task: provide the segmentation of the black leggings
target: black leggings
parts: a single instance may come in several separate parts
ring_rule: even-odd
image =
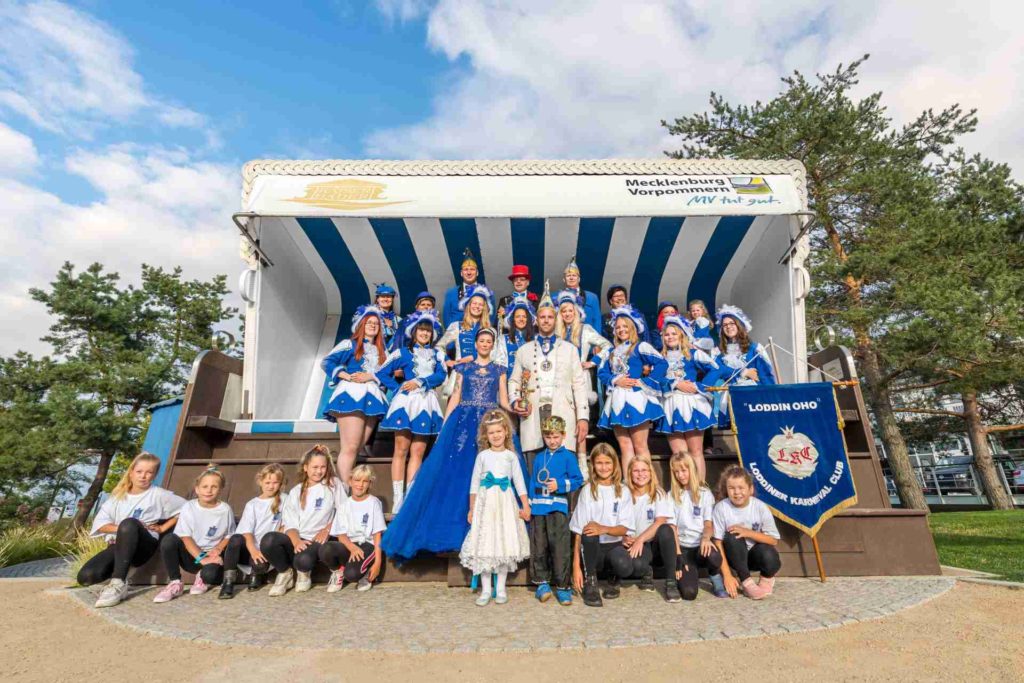
[[[81,568],[77,576],[78,584],[85,586],[97,584],[111,578],[126,580],[130,567],[139,567],[149,561],[156,552],[160,541],[152,536],[146,528],[138,519],[126,518],[118,524],[115,541],[85,563]]]
[[[609,543],[599,543],[600,536],[581,536],[581,545],[583,560],[583,570],[586,577],[592,576],[597,577],[599,573],[608,568],[614,576],[620,578],[627,578],[631,575],[633,568],[633,563],[621,541]]]
[[[261,551],[275,570],[282,572],[294,567],[298,572],[311,573],[317,564],[321,544],[317,542],[312,542],[302,551],[296,554],[292,541],[286,534],[279,532],[270,532],[265,535],[261,541],[260,546]]]
[[[713,546],[710,554],[705,558],[700,552],[700,546],[694,547],[681,547],[682,554],[677,557],[677,569],[682,571],[681,577],[677,581],[677,587],[684,600],[695,600],[698,594],[699,569],[706,569],[709,576],[720,574],[722,559],[718,549]]]
[[[368,573],[374,561],[374,554],[375,546],[371,543],[357,543],[356,545],[363,550],[364,556],[362,560],[350,560],[351,554],[348,548],[338,541],[331,540],[324,544],[319,551],[319,558],[332,572],[338,570],[344,565],[343,577],[346,582],[352,583],[356,582]]]
[[[722,543],[729,566],[735,571],[741,582],[749,578],[752,571],[759,571],[761,576],[768,578],[775,576],[781,570],[781,561],[778,551],[775,546],[759,543],[755,543],[749,550],[745,541],[730,533],[725,533]]]
[[[641,554],[635,558],[631,558],[632,566],[631,577],[636,578],[642,578],[651,573],[656,559],[660,560],[660,564],[666,568],[666,577],[676,565],[676,536],[669,524],[662,524],[658,529],[653,539],[644,543]]]
[[[180,537],[172,532],[160,540],[160,553],[170,581],[181,580],[181,569],[183,568],[197,574],[209,586],[222,584],[224,568],[222,564],[213,563],[202,565],[197,565],[193,556],[189,553]]]
[[[233,534],[230,539],[223,555],[225,570],[237,570],[239,564],[246,565],[250,565],[255,572],[259,574],[267,572],[270,564],[253,562],[244,535],[240,534]]]

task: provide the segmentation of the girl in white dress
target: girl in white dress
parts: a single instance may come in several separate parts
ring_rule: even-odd
[[[495,602],[502,605],[508,601],[506,586],[507,575],[530,555],[529,540],[525,524],[531,517],[528,495],[519,458],[513,449],[512,428],[507,414],[501,410],[491,410],[486,413],[481,423],[478,438],[478,446],[482,449],[477,456],[470,485],[468,519],[471,526],[460,553],[461,564],[475,574],[482,575],[481,593],[475,603],[480,606],[487,605],[491,598],[490,574],[496,574]],[[517,493],[523,506],[518,510],[515,500]]]

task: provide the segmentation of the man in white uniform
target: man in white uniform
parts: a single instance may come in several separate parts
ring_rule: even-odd
[[[552,415],[560,417],[568,424],[576,423],[576,429],[566,434],[565,447],[578,453],[586,451],[589,411],[587,375],[581,364],[578,351],[574,345],[555,337],[556,310],[547,286],[537,310],[538,335],[532,340],[520,347],[516,354],[514,368],[508,382],[509,399],[513,408],[520,417],[520,438],[523,452],[536,451],[544,447],[541,428],[543,421]]]

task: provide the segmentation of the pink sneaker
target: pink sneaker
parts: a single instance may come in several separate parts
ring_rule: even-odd
[[[155,597],[153,601],[155,603],[166,603],[182,595],[184,590],[183,585],[181,580],[174,580],[167,584]]]
[[[764,592],[764,598],[772,594],[775,581],[775,577],[763,577],[763,576],[759,578],[758,585]]]
[[[189,593],[191,595],[201,595],[209,590],[209,586],[206,585],[199,574],[197,574],[193,583],[190,588]]]
[[[765,587],[760,586],[755,582],[753,578],[748,578],[742,582],[741,586],[744,594],[749,598],[755,600],[761,600],[766,596]]]

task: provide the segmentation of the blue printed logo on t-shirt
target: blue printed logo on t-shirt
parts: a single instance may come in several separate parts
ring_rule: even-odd
[[[211,538],[215,536],[217,532],[218,528],[215,524],[215,526],[210,526],[206,534],[207,538]]]
[[[364,513],[363,517],[362,518],[362,525],[365,526],[368,524],[369,517],[369,513]]]
[[[282,515],[281,511],[277,511],[279,512],[273,514],[272,520],[275,521],[280,521]]]
[[[647,511],[647,517],[648,521],[653,521],[654,519],[654,512],[653,508],[649,508]]]
[[[752,524],[752,530],[756,532],[760,532],[762,526],[760,522],[756,522]]]
[[[323,498],[321,497],[316,499],[315,503],[315,507],[316,509],[320,509],[322,507],[323,503]]]
[[[131,516],[134,519],[140,519],[143,513],[143,509],[142,507],[138,507],[132,511]]]
[[[693,514],[696,518],[701,516],[701,510],[700,506],[694,506],[693,509]]]
[[[619,502],[615,501],[613,505],[613,514],[617,514],[618,512],[619,506]]]

